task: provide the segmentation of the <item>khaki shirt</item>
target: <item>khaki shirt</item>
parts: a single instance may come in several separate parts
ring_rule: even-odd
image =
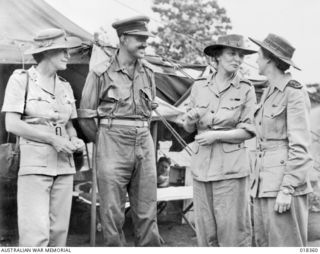
[[[310,101],[306,90],[297,81],[290,81],[292,77],[288,74],[283,82],[278,84],[273,88],[269,86],[264,92],[262,96],[261,101],[255,114],[255,121],[257,129],[257,149],[255,165],[251,187],[251,195],[255,197],[276,197],[281,187],[287,187],[295,191],[293,195],[300,195],[305,194],[311,191],[310,183],[308,177],[308,173],[312,168],[312,160],[309,151],[311,141],[309,115],[310,111]]]
[[[255,135],[255,128],[253,124],[253,116],[256,105],[256,100],[254,88],[249,81],[242,78],[237,74],[224,91],[219,92],[214,82],[214,78],[215,72],[206,80],[196,81],[192,88],[189,109],[196,109],[201,118],[195,123],[186,118],[185,127],[188,131],[197,129],[198,133],[205,132],[211,130],[230,130],[240,128],[244,129]],[[201,181],[214,181],[244,177],[249,175],[250,171],[248,156],[243,143],[235,144],[216,142],[211,145],[205,146],[197,146],[191,165],[192,173],[195,179]]]
[[[105,72],[99,75],[93,71],[89,73],[83,90],[80,108],[83,109],[92,109],[97,110],[98,116],[101,118],[135,119],[150,120],[152,111],[151,103],[155,97],[155,85],[153,71],[145,65],[141,60],[137,60],[135,68],[134,75],[131,77],[125,67],[120,66],[116,55],[111,61],[110,65]]]
[[[56,76],[55,81],[55,92],[53,94],[46,90],[39,81],[37,70],[33,66],[28,70],[29,76],[29,85],[26,102],[25,111],[24,113],[25,95],[27,78],[27,74],[25,70],[16,70],[11,76],[7,84],[4,101],[2,108],[2,112],[14,112],[23,114],[22,119],[28,123],[33,125],[35,129],[56,133],[55,126],[59,126],[62,135],[67,135],[65,127],[68,121],[77,117],[74,95],[71,87],[69,83]],[[72,157],[63,153],[58,153],[51,145],[20,138],[20,147],[21,153],[19,175],[34,174],[56,175],[65,174],[70,174],[75,173],[74,162]]]

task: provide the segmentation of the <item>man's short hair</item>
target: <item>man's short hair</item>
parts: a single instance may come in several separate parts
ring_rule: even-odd
[[[171,161],[170,158],[166,157],[167,156],[163,156],[159,158],[158,163],[165,162],[166,162],[170,165],[171,165]]]

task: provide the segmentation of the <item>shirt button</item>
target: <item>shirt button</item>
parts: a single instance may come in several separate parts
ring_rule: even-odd
[[[51,96],[52,99],[55,99],[55,96]]]
[[[259,122],[259,125],[261,125],[261,122]]]
[[[282,160],[281,159],[280,164],[284,164],[284,160]]]
[[[214,110],[211,110],[211,113],[214,113]]]
[[[263,155],[259,154],[259,158],[263,157],[261,156]]]
[[[273,115],[275,114],[271,114],[271,117],[275,116]]]

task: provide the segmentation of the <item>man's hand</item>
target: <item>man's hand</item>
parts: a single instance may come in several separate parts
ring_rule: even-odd
[[[282,213],[287,211],[289,210],[291,205],[292,195],[290,194],[285,194],[281,191],[280,190],[277,196],[276,201],[274,208],[274,210],[278,212],[278,213]]]
[[[204,146],[205,145],[210,145],[215,142],[218,138],[217,133],[214,131],[208,131],[206,132],[205,132],[195,136],[195,141],[199,143],[199,144]]]

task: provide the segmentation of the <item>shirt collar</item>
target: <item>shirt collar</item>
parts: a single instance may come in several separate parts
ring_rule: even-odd
[[[31,66],[28,71],[30,79],[31,80],[38,86],[45,91],[50,94],[53,94],[45,88],[39,81],[39,73],[36,69],[35,66]],[[55,74],[55,90],[60,84],[60,80],[57,74]]]
[[[226,90],[231,86],[229,85],[233,85],[236,89],[237,88],[240,86],[240,82],[242,79],[240,75],[238,74],[240,73],[236,73],[228,85],[225,89]],[[208,86],[212,81],[214,84],[214,76],[215,76],[217,72],[215,70],[213,73],[208,76],[207,81],[208,82],[204,82],[203,86]]]
[[[276,88],[282,92],[283,92],[283,91],[288,83],[292,78],[291,73],[285,73],[285,78],[278,83],[274,85]]]
[[[118,57],[119,49],[118,49],[112,60],[113,66],[113,70],[117,72],[122,71],[124,73],[126,73],[127,72],[125,67],[120,64]],[[137,59],[136,62],[135,69],[140,72],[144,72],[143,65],[142,61],[139,59]]]

